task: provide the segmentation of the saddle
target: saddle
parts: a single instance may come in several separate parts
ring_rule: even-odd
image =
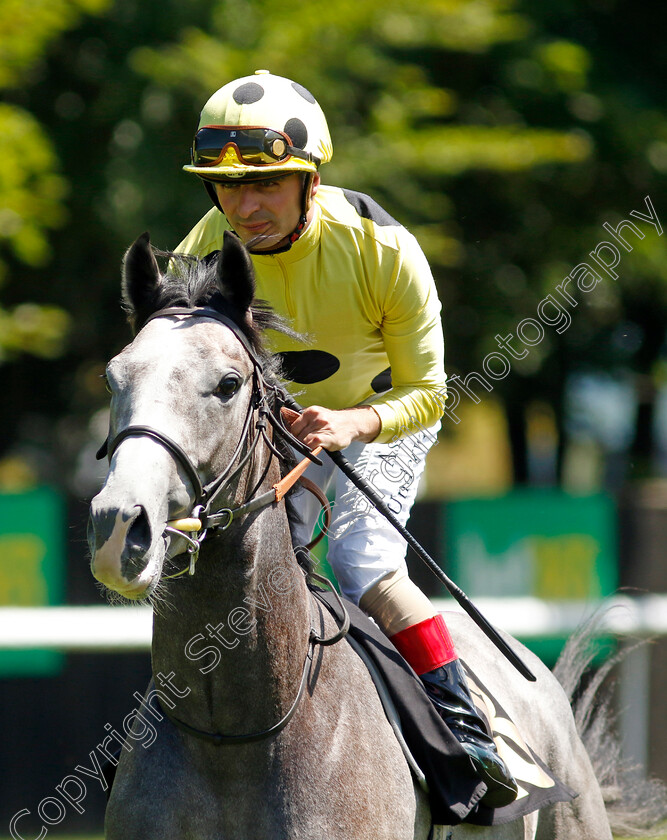
[[[571,801],[578,795],[555,776],[540,757],[526,743],[506,711],[467,664],[463,662],[472,695],[496,742],[500,755],[507,763],[519,786],[519,795],[512,804],[491,810],[478,804],[485,791],[474,774],[467,756],[434,707],[417,675],[380,630],[362,611],[349,601],[344,601],[350,620],[350,627],[346,639],[369,670],[388,718],[417,782],[428,795],[434,827],[455,825],[464,822],[484,826],[499,825],[516,820],[531,812],[555,803]],[[311,586],[312,595],[340,622],[338,598],[330,592]]]

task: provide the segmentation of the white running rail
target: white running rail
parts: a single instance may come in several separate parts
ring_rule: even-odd
[[[51,607],[0,607],[0,649],[14,650],[39,648],[72,652],[121,652],[149,650],[152,628],[152,609],[144,606],[55,606]],[[567,635],[601,606],[600,602],[565,602],[545,601],[529,598],[475,598],[475,604],[492,624],[522,639],[533,639],[549,636]],[[655,637],[667,635],[667,595],[621,596],[604,600],[605,616],[600,625],[600,634],[610,634],[622,637]],[[461,610],[458,604],[449,598],[433,602],[439,610]]]
[[[152,631],[152,609],[144,606],[115,607],[105,606],[55,606],[51,607],[0,607],[0,649],[11,650],[47,649],[76,653],[121,653],[149,651]],[[599,635],[613,635],[622,638],[652,638],[667,635],[667,595],[619,596],[600,602],[557,602],[528,598],[475,599],[476,606],[493,625],[525,640],[551,636],[566,636],[603,605],[605,613],[599,625]],[[619,684],[619,727],[625,756],[640,768],[647,768],[650,718],[649,699],[651,663],[650,646],[644,645],[622,663]],[[436,607],[441,611],[462,609],[454,600],[435,600]]]

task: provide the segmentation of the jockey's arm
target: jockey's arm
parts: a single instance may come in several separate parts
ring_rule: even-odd
[[[292,432],[310,447],[320,446],[331,451],[344,449],[354,441],[369,443],[376,440],[386,443],[416,431],[419,425],[429,427],[441,417],[445,381],[440,303],[429,266],[414,237],[401,228],[402,247],[396,254],[396,262],[391,274],[392,282],[386,287],[378,305],[383,313],[380,329],[392,374],[392,388],[373,398],[372,404],[362,404],[349,408],[335,410],[312,404],[292,426]]]

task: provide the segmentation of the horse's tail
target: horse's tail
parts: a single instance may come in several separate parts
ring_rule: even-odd
[[[605,613],[598,613],[578,629],[569,639],[554,668],[554,673],[563,687],[571,703],[578,732],[586,748],[602,791],[609,821],[614,834],[637,837],[655,837],[659,825],[667,819],[667,789],[661,781],[644,778],[635,766],[622,759],[619,739],[614,730],[615,716],[612,710],[612,687],[608,678],[612,669],[638,646],[647,642],[640,642],[611,657],[600,667],[590,668],[598,649],[594,642]]]

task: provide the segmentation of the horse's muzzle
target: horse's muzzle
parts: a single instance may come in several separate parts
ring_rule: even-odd
[[[131,596],[127,589],[145,589],[149,581],[141,581],[142,575],[146,568],[152,542],[152,534],[149,518],[143,506],[139,505],[120,507],[109,506],[96,496],[91,505],[88,527],[88,541],[91,554],[91,569],[95,578],[109,588]]]

